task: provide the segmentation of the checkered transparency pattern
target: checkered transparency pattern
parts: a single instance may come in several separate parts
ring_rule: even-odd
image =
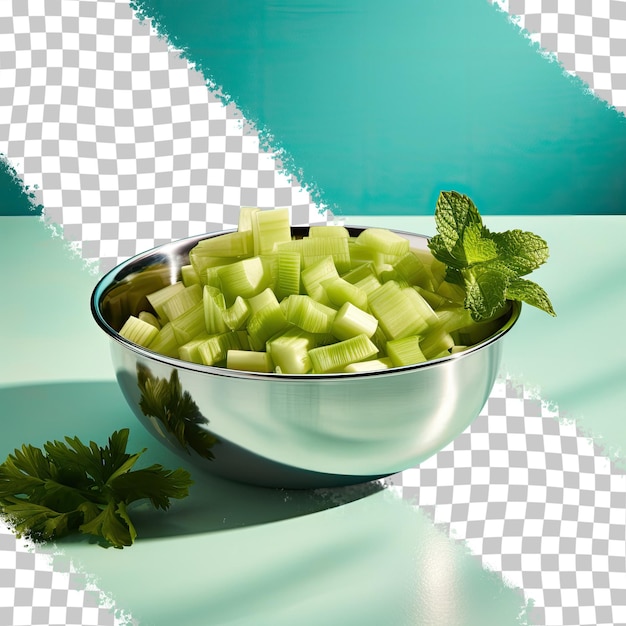
[[[0,12],[0,118],[11,123],[0,125],[0,151],[7,155],[30,186],[36,187],[48,221],[61,227],[64,238],[80,249],[83,258],[98,262],[102,272],[140,251],[185,236],[236,227],[240,206],[289,207],[294,225],[326,221],[326,217],[293,178],[281,171],[279,156],[261,149],[258,134],[246,123],[233,105],[226,106],[208,87],[203,77],[151,30],[150,25],[135,18],[127,2],[111,0],[4,0]]]
[[[489,0],[511,15],[512,19],[527,32],[530,39],[540,45],[544,52],[556,58],[567,72],[577,76],[585,82],[593,93],[626,114],[626,0]]]
[[[516,389],[508,380],[497,382],[477,420],[445,449],[420,465],[387,479],[392,489],[423,511],[452,537],[461,541],[490,569],[500,573],[508,584],[520,588],[534,605],[528,618],[533,626],[564,625],[593,626],[601,624],[626,624],[626,474],[612,465],[593,444],[527,389]]]

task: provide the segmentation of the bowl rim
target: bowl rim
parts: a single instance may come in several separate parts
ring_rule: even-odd
[[[164,243],[130,257],[105,273],[98,281],[90,296],[90,307],[92,315],[97,324],[114,342],[144,358],[178,369],[224,377],[263,381],[332,381],[361,378],[394,376],[418,370],[441,366],[470,356],[499,341],[517,322],[521,314],[522,302],[510,300],[511,310],[508,318],[499,330],[483,341],[457,353],[411,365],[393,367],[388,369],[362,372],[335,372],[323,374],[292,374],[255,372],[198,364],[167,356],[150,350],[132,342],[121,336],[106,320],[100,310],[100,306],[107,292],[115,286],[154,264],[146,261],[156,254],[171,257],[173,251],[181,248],[187,253],[197,242],[236,231],[237,228],[194,235]],[[391,228],[387,229],[410,240],[415,238],[428,241],[430,236]],[[292,233],[307,233],[310,225],[291,225]],[[344,225],[350,231],[361,231],[374,226]]]

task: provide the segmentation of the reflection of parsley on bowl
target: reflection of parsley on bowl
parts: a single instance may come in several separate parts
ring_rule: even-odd
[[[203,416],[188,392],[182,390],[177,370],[173,370],[169,380],[153,376],[148,367],[137,365],[138,385],[142,395],[139,404],[144,415],[158,419],[168,432],[174,435],[179,444],[186,450],[191,448],[204,458],[210,459],[214,458],[211,448],[218,442],[217,438],[205,429],[208,419]]]

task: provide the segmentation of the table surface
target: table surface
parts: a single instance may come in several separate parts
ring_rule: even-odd
[[[529,596],[483,565],[464,542],[456,540],[416,505],[381,483],[331,490],[303,491],[270,490],[235,484],[209,476],[198,476],[191,467],[195,480],[190,496],[166,513],[137,509],[137,544],[124,550],[104,549],[77,538],[38,548],[49,555],[57,551],[56,568],[69,560],[114,601],[116,607],[144,625],[205,624],[359,624],[506,625],[519,624]],[[0,361],[0,458],[24,442],[40,445],[47,440],[72,435],[103,442],[114,429],[130,426],[130,449],[146,447],[145,461],[176,467],[186,464],[161,448],[136,422],[115,383],[107,342],[91,318],[88,300],[97,279],[60,238],[54,238],[35,217],[0,218],[0,259],[5,270],[0,274],[2,345]],[[626,217],[534,217],[490,217],[488,225],[495,230],[517,227],[542,234],[550,244],[552,259],[533,276],[550,294],[558,316],[555,320],[527,306],[506,341],[501,376],[538,390],[542,399],[575,423],[579,433],[593,437],[597,455],[608,458],[619,475],[626,446],[625,342],[621,323],[626,304],[623,241]],[[353,218],[349,223],[384,226],[431,234],[431,219],[416,217]]]

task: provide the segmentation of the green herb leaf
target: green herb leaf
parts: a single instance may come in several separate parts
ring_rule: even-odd
[[[552,305],[545,291],[536,284],[521,278],[545,263],[549,255],[547,243],[540,236],[521,230],[512,230],[494,234],[484,226],[477,208],[469,197],[453,191],[440,193],[435,210],[435,220],[438,233],[430,239],[428,245],[434,257],[446,265],[445,281],[465,288],[465,307],[469,309],[475,321],[486,320],[502,313],[505,309],[507,300],[520,300],[555,315]]]
[[[126,506],[136,500],[149,499],[156,508],[169,509],[171,498],[183,498],[187,496],[191,480],[189,473],[182,469],[171,471],[157,465],[137,470],[131,470],[143,451],[135,454],[127,454],[128,428],[113,433],[106,446],[101,448],[93,441],[86,445],[77,438],[66,437],[65,442],[55,441],[44,443],[43,450],[26,444],[9,455],[4,463],[0,465],[0,512],[6,516],[18,535],[26,535],[35,540],[57,539],[72,532],[81,532],[98,536],[107,543],[119,548],[133,544],[136,536],[136,531],[129,517]]]
[[[545,290],[537,284],[529,280],[520,278],[511,282],[508,286],[506,292],[506,297],[510,299],[523,301],[544,311],[552,316],[556,316],[555,312]]]

